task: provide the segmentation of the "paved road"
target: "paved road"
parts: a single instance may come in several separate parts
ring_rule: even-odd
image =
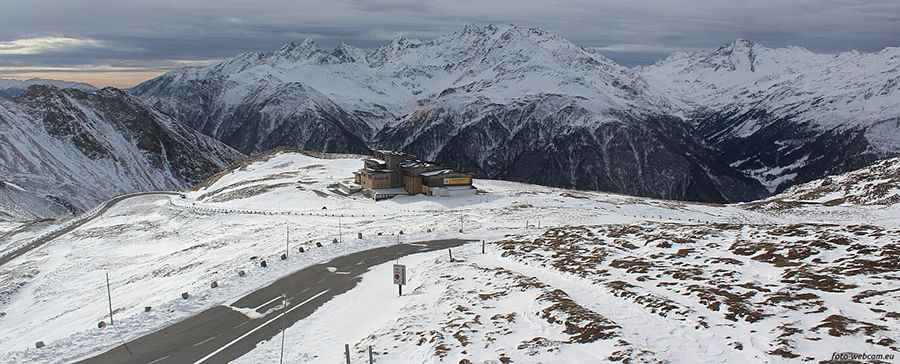
[[[78,217],[82,219],[65,228],[38,238],[18,248],[9,254],[0,257],[0,266],[1,266],[18,257],[57,238],[70,232],[95,219],[117,204],[127,199],[149,195],[175,195],[179,196],[184,194],[177,192],[144,192],[131,194],[122,195],[106,201],[101,204],[97,213],[90,216],[82,217]]]
[[[261,318],[253,319],[228,307],[218,306],[156,332],[123,344],[95,357],[78,362],[88,364],[138,363],[143,364],[173,364],[226,363],[237,358],[253,349],[259,342],[273,338],[280,330],[308,316],[330,299],[355,287],[360,280],[359,276],[373,266],[392,261],[399,257],[415,253],[452,248],[464,244],[464,240],[438,240],[398,245],[368,250],[336,258],[328,262],[308,267],[283,278],[238,300],[234,307],[254,309],[260,313],[270,312]],[[335,350],[341,350],[343,343],[335,343]],[[329,271],[328,267],[338,268],[336,272]],[[287,305],[282,304],[283,297],[287,297]]]

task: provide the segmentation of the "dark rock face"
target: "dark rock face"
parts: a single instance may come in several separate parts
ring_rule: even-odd
[[[895,154],[880,151],[871,145],[866,136],[867,129],[860,127],[840,127],[822,131],[808,123],[799,123],[791,117],[781,118],[774,117],[764,110],[754,109],[744,113],[724,112],[707,112],[696,116],[700,136],[721,152],[722,161],[750,174],[760,171],[779,171],[768,175],[760,175],[762,180],[767,180],[775,193],[780,192],[793,185],[807,182],[831,175],[839,174],[867,166],[880,159],[891,157]],[[765,126],[748,136],[735,136],[731,131],[749,120]],[[781,182],[778,178],[787,175],[797,175],[792,179]]]
[[[511,105],[468,105],[462,113],[439,107],[409,115],[400,123],[387,128],[378,135],[378,143],[385,147],[399,149],[486,177],[570,188],[607,191],[650,197],[716,202],[752,200],[766,195],[764,188],[758,183],[711,157],[717,154],[696,141],[690,127],[679,119],[665,116],[609,115],[613,120],[601,123],[572,123],[571,120],[590,120],[590,112],[574,104],[560,109],[549,106],[567,102],[563,96],[548,95],[543,97]]]
[[[91,93],[73,89],[62,90],[46,86],[32,86],[16,101],[31,108],[41,115],[45,130],[53,137],[70,141],[89,158],[120,160],[125,156],[116,156],[111,149],[110,140],[101,140],[103,133],[97,133],[97,124],[107,123],[130,142],[143,151],[153,166],[162,170],[168,170],[180,181],[188,185],[199,182],[241,156],[240,154],[151,109],[122,90],[108,88]],[[83,105],[89,105],[91,115],[87,115]],[[83,104],[76,106],[72,101]]]

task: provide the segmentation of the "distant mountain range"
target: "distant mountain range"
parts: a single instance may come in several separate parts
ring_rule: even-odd
[[[742,39],[713,50],[675,54],[651,66],[630,69],[616,64],[592,49],[580,47],[551,32],[515,26],[474,25],[427,42],[399,37],[376,49],[360,49],[344,44],[324,50],[310,40],[288,44],[272,53],[247,53],[208,67],[176,70],[136,86],[132,92],[172,116],[248,154],[281,145],[330,151],[360,152],[369,147],[400,149],[490,177],[575,188],[604,190],[653,197],[723,202],[755,199],[825,175],[844,172],[896,154],[900,148],[900,83],[900,49],[890,48],[877,53],[818,54],[802,48],[771,49]]]
[[[799,47],[773,49],[745,40],[739,40],[714,50],[675,54],[651,66],[640,69],[638,73],[654,87],[669,95],[668,99],[695,125],[699,137],[719,151],[726,162],[762,182],[772,192],[781,191],[794,184],[863,167],[878,159],[896,155],[900,149],[900,48],[888,48],[876,53],[847,52],[835,55],[818,54]]]
[[[95,87],[85,83],[35,78],[25,80],[5,79],[0,79],[0,98],[13,98],[22,95],[28,87],[36,85],[51,86],[59,88],[71,88],[89,92],[96,91]]]
[[[712,50],[676,53],[651,66],[623,68],[594,49],[579,46],[549,31],[508,25],[469,25],[458,31],[427,41],[398,37],[375,49],[361,49],[345,44],[326,50],[310,40],[287,44],[272,53],[245,53],[212,65],[175,70],[145,82],[120,95],[177,134],[199,139],[194,129],[233,148],[238,152],[206,139],[188,162],[203,164],[202,173],[171,178],[117,175],[125,180],[138,179],[132,189],[186,184],[243,153],[254,153],[282,146],[331,152],[363,153],[372,148],[399,149],[485,177],[661,198],[718,202],[748,201],[770,196],[798,184],[863,167],[877,160],[900,154],[900,48],[889,48],[873,53],[820,54],[801,48],[770,48],[742,39]],[[31,104],[25,91],[15,101],[1,105],[16,105],[20,119],[39,125],[45,106]],[[86,90],[77,95],[85,100],[116,92]],[[80,150],[78,138],[69,138],[67,148]],[[111,159],[120,151],[107,149]],[[100,105],[80,105],[90,110]],[[93,152],[80,151],[89,159]]]

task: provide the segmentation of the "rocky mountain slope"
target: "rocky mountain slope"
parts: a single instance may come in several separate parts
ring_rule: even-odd
[[[213,66],[175,71],[135,87],[132,91],[164,111],[247,153],[279,145],[335,151],[362,152],[369,146],[400,149],[490,177],[587,189],[599,189],[654,197],[711,201],[749,200],[766,194],[760,184],[717,160],[686,123],[667,114],[672,105],[632,71],[547,31],[513,26],[474,25],[428,42],[398,37],[380,48],[365,51],[342,44],[333,50],[321,50],[313,41],[286,45],[274,53],[247,53]]]
[[[121,90],[106,88],[93,93],[72,89],[61,89],[51,86],[31,86],[20,96],[11,100],[0,100],[0,188],[0,219],[19,219],[52,216],[77,212],[88,209],[98,202],[114,195],[138,191],[177,189],[196,183],[241,157],[240,153],[175,121]]]
[[[840,175],[830,176],[803,184],[793,186],[775,197],[770,200],[811,202],[829,205],[842,205],[840,204],[871,206],[887,206],[900,203],[900,157],[883,160],[866,167]]]
[[[666,93],[677,107],[694,121],[702,137],[719,150],[729,164],[761,180],[773,192],[781,191],[793,184],[806,182],[828,175],[841,173],[865,166],[878,159],[898,154],[900,150],[900,67],[900,48],[888,48],[876,53],[847,52],[835,55],[819,54],[797,47],[772,49],[750,41],[738,40],[715,50],[677,53],[658,63],[640,70],[640,75],[650,84]]]

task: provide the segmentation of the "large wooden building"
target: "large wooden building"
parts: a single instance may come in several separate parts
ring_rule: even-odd
[[[355,182],[361,186],[366,194],[376,199],[387,198],[403,194],[424,194],[434,196],[448,196],[472,194],[476,191],[472,186],[472,176],[466,173],[456,171],[442,167],[432,163],[419,160],[408,154],[398,152],[381,150],[374,151],[371,157],[365,159],[363,168],[355,173]]]

